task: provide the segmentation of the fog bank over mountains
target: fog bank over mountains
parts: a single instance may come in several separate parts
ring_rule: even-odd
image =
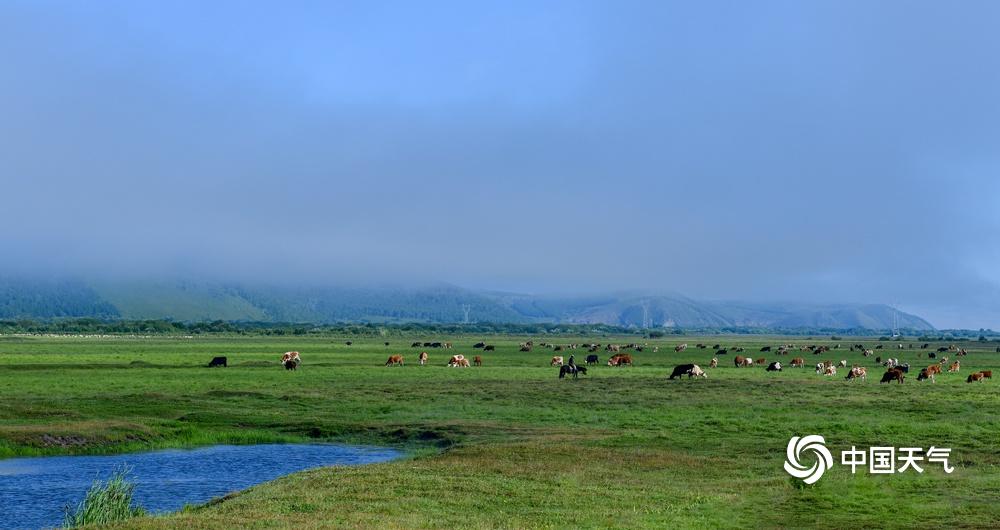
[[[864,329],[883,330],[895,328],[931,331],[934,327],[922,318],[880,304],[852,304],[758,303],[731,301],[699,301],[674,293],[626,292],[580,296],[536,295],[474,290],[443,284],[408,287],[393,286],[317,287],[221,283],[180,280],[156,280],[86,281],[77,279],[35,280],[0,277],[0,318],[50,318],[91,317],[111,319],[170,319],[184,321],[214,320],[327,323],[344,322],[392,322],[459,323],[464,322],[605,324],[630,327],[669,328],[717,328],[732,327]]]

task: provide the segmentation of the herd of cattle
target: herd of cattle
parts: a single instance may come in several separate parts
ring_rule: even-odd
[[[599,365],[601,359],[597,353],[601,349],[612,354],[606,364],[613,367],[633,366],[633,355],[625,351],[643,352],[649,345],[636,343],[603,345],[596,343],[558,345],[539,342],[538,347],[548,348],[556,352],[581,349],[587,349],[586,366]],[[933,383],[942,372],[957,373],[961,371],[961,361],[957,359],[949,364],[949,357],[937,355],[951,352],[958,358],[969,354],[966,350],[953,345],[928,352],[927,357],[936,361],[921,369],[916,381],[929,380]],[[763,365],[768,372],[782,372],[785,366],[779,361],[768,362],[765,357],[754,358],[738,354],[746,352],[743,347],[722,347],[717,344],[711,347],[716,352],[707,366],[714,369],[719,366],[719,356],[734,352],[733,363],[735,368],[748,368]],[[826,360],[815,364],[816,375],[837,376],[838,368],[845,369],[846,379],[867,381],[867,368],[855,363],[849,369],[847,360],[843,359],[838,362]],[[880,383],[895,382],[902,384],[910,369],[910,363],[901,363],[898,358],[877,356],[874,363],[887,369],[881,378]],[[819,355],[841,349],[840,345],[828,346],[797,346],[784,344],[776,347],[766,346],[760,348],[760,353],[772,352],[778,355],[789,355],[794,349]],[[578,375],[587,373],[586,367],[566,362],[564,355],[553,355],[548,365],[560,368],[559,379],[571,374],[576,379]],[[668,379],[674,379],[682,376],[708,378],[707,372],[696,363],[676,365]],[[475,355],[471,361],[463,354],[450,355],[446,367],[483,366],[483,356]],[[301,362],[300,352],[290,351],[281,355],[280,364],[287,370],[296,370]],[[969,383],[992,379],[992,370],[973,372],[965,379]],[[881,344],[870,349],[861,344],[850,345],[850,351],[861,351],[865,358],[874,355],[874,351],[884,349]],[[413,342],[412,347],[444,348],[452,349],[452,342]],[[392,353],[385,362],[385,366],[404,366],[404,355]],[[786,365],[791,368],[804,368],[806,364],[804,357],[793,357]],[[227,357],[214,357],[208,367],[227,367]],[[495,345],[478,342],[472,348],[495,352]],[[520,352],[532,351],[535,346],[533,340],[519,344]],[[425,350],[418,354],[419,365],[427,365],[429,357]],[[674,347],[675,353],[688,349],[687,343]],[[707,344],[696,344],[698,349],[709,349]],[[926,351],[930,345],[924,342],[919,348]],[[894,349],[903,350],[903,344],[897,344]],[[652,351],[658,351],[658,346],[653,346]],[[347,340],[346,345],[350,346],[354,343]],[[922,352],[916,355],[922,359]],[[391,343],[385,342],[387,348]]]

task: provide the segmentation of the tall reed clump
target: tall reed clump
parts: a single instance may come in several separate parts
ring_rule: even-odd
[[[73,512],[68,508],[63,524],[63,528],[73,528],[95,524],[107,524],[126,520],[133,517],[146,515],[145,509],[133,505],[133,496],[135,484],[127,478],[131,469],[123,467],[113,471],[107,483],[96,480]]]

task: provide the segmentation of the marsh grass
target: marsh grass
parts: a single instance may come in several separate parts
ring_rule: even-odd
[[[63,528],[75,528],[91,525],[100,525],[116,523],[147,514],[143,508],[133,505],[133,497],[135,485],[129,478],[130,468],[122,467],[113,471],[111,477],[105,482],[96,480],[76,508],[70,512],[69,506],[63,524]]]

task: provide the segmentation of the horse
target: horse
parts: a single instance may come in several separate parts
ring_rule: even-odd
[[[564,378],[568,374],[572,374],[573,379],[577,379],[579,374],[587,375],[587,370],[586,366],[582,366],[578,365],[576,366],[564,365],[560,367],[559,377],[560,379]]]

